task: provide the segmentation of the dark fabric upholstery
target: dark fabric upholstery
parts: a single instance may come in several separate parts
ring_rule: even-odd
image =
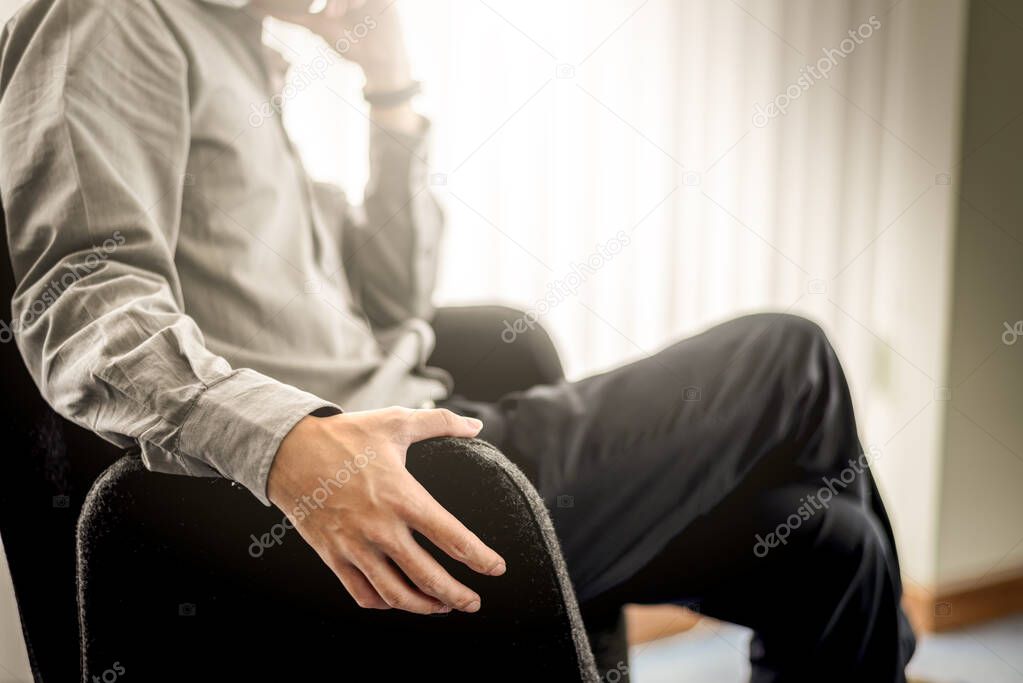
[[[178,646],[131,618],[165,618],[163,635],[205,635],[224,646],[257,649],[234,634],[227,643],[223,635],[259,629],[277,636],[253,662],[288,661],[286,644],[302,645],[304,631],[341,621],[328,607],[344,597],[337,582],[323,581],[323,568],[307,549],[295,565],[322,576],[319,584],[277,572],[294,553],[283,553],[266,563],[275,569],[258,572],[243,540],[247,571],[231,576],[218,561],[216,535],[226,533],[219,521],[234,529],[265,520],[268,529],[282,520],[224,480],[197,480],[145,473],[136,458],[125,458],[108,471],[94,493],[80,530],[87,538],[77,568],[87,582],[81,587],[87,630],[85,658],[99,675],[136,657],[125,639],[120,646],[97,635],[113,622],[167,666],[163,673],[190,665],[190,678],[204,679],[213,665],[180,657]],[[0,210],[0,315],[9,328],[0,332],[0,366],[6,389],[0,398],[0,421],[5,447],[5,485],[0,490],[0,529],[34,675],[37,681],[72,681],[80,678],[79,613],[76,607],[75,526],[90,486],[123,453],[106,442],[58,417],[39,394],[8,331],[12,327],[10,305],[15,286]],[[468,307],[441,310],[437,316],[438,348],[432,363],[449,368],[464,394],[483,401],[531,384],[555,381],[563,374],[548,336],[539,328],[526,336],[528,344],[500,344],[501,323],[522,313],[503,307]],[[545,660],[551,665],[586,669],[587,653],[575,654],[565,634],[582,637],[563,602],[559,613],[553,579],[559,556],[548,547],[532,567],[548,578],[546,598],[533,587],[522,595],[538,595],[536,606],[502,627],[511,652],[533,651],[521,664]],[[346,635],[362,624],[378,625],[388,636],[408,629],[406,616],[360,613],[320,641],[331,646],[318,660],[325,669],[344,671],[354,659]],[[156,599],[150,589],[158,572],[172,572],[181,563],[178,591]],[[624,632],[613,618],[595,640],[625,651]],[[192,604],[215,615],[202,629],[178,613]],[[443,633],[468,634],[466,643],[483,632],[457,615]],[[543,617],[547,626],[531,631],[541,607],[556,607]],[[140,534],[143,528],[167,532],[153,539]],[[392,640],[404,654],[417,643]],[[146,553],[161,560],[155,567],[140,562]],[[297,596],[315,609],[303,612],[293,600]],[[210,531],[194,539],[186,534],[199,527]],[[163,510],[151,519],[139,518],[144,510]],[[143,544],[122,545],[134,533]],[[214,596],[201,607],[193,601],[204,595]],[[462,479],[453,477],[437,485],[456,485]],[[247,513],[223,515],[236,505]],[[165,675],[153,673],[147,680],[159,680]],[[550,637],[550,643],[539,642],[535,636]],[[235,658],[220,659],[222,669]],[[500,629],[491,644],[502,642]],[[104,614],[93,623],[89,614]],[[292,548],[305,547],[291,538]],[[328,591],[319,596],[313,586]],[[394,646],[386,654],[394,659]]]
[[[75,600],[74,528],[84,499],[96,477],[122,453],[100,438],[63,420],[45,403],[26,369],[12,336],[11,301],[16,286],[9,256],[4,213],[0,210],[0,333],[0,369],[4,390],[0,395],[0,437],[3,441],[3,485],[0,489],[0,531],[18,605],[31,668],[37,680],[57,682],[75,680],[78,675],[78,627]]]
[[[439,309],[433,322],[437,343],[428,364],[443,368],[453,375],[455,394],[477,401],[495,401],[508,393],[541,384],[552,384],[564,378],[564,372],[556,349],[547,332],[539,325],[515,336],[514,343],[506,343],[502,336],[507,324],[523,318],[524,312],[506,306],[488,305],[481,306],[447,307]]]
[[[555,345],[543,326],[535,325],[515,334],[513,343],[508,343],[502,335],[514,321],[523,318],[523,312],[506,306],[484,305],[480,306],[448,307],[438,309],[433,325],[438,343],[428,363],[445,369],[453,375],[455,394],[476,401],[494,401],[509,393],[537,385],[554,384],[564,379],[564,371]],[[619,680],[619,672],[628,668],[628,648],[625,619],[620,607],[603,604],[593,610],[582,605],[582,614],[599,672],[613,680]]]
[[[79,579],[85,665],[88,676],[99,676],[116,665],[139,680],[213,680],[221,676],[241,680],[299,680],[331,674],[331,680],[508,680],[597,681],[598,677],[549,517],[537,493],[512,463],[485,442],[460,439],[437,439],[412,446],[407,466],[435,497],[508,560],[508,573],[500,578],[481,577],[445,557],[424,539],[420,539],[450,572],[485,597],[481,613],[428,617],[358,608],[330,571],[293,529],[278,535],[281,542],[250,553],[253,541],[281,521],[281,512],[259,505],[247,492],[222,480],[207,480],[150,473],[134,458],[125,458],[103,475],[88,498],[79,525]]]

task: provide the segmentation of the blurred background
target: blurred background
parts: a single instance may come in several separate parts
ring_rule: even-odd
[[[1023,54],[1023,4],[1002,0],[399,0],[418,78],[425,82],[421,108],[433,121],[430,183],[449,216],[437,303],[505,302],[530,311],[552,332],[572,378],[617,365],[728,318],[759,309],[785,310],[812,318],[824,326],[845,364],[858,410],[861,434],[897,529],[910,611],[926,633],[914,670],[937,681],[1023,681],[1023,598],[1023,342],[1023,95],[1018,72]],[[301,29],[268,22],[265,40],[293,64],[284,98],[286,123],[314,177],[339,183],[356,200],[366,180],[367,119],[358,72]],[[748,633],[669,607],[631,613],[634,681],[743,681]],[[28,680],[6,571],[0,572],[0,681]],[[23,3],[0,0],[0,19]]]

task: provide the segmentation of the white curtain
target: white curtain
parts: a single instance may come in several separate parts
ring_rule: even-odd
[[[870,277],[860,277],[859,286],[836,291],[833,280],[847,265],[869,276],[872,253],[856,256],[897,213],[902,196],[882,212],[879,166],[886,131],[874,120],[883,110],[887,2],[731,2],[719,0],[661,1],[436,0],[400,3],[419,76],[426,82],[425,108],[434,122],[433,185],[449,212],[439,302],[506,301],[536,313],[557,338],[572,376],[610,366],[731,315],[764,308],[801,311],[834,326],[842,316],[828,298],[855,309],[871,299]],[[289,101],[289,125],[315,175],[339,182],[356,198],[365,179],[364,150],[366,127],[355,70],[339,64]],[[798,81],[801,68],[820,59],[824,48],[839,49],[848,32],[872,21],[881,26],[789,105],[787,114],[754,123],[754,113]],[[270,38],[301,63],[319,49],[300,32],[272,25]]]
[[[876,463],[886,488],[922,492],[895,502],[907,556],[908,571],[927,582],[933,548],[933,500],[942,428],[949,253],[956,165],[964,2],[955,0],[402,0],[395,5],[403,14],[418,76],[427,84],[423,105],[434,123],[434,185],[449,214],[438,303],[507,302],[535,313],[556,338],[572,378],[612,366],[735,315],[765,309],[792,311],[823,324],[846,364],[868,448],[899,454]],[[356,198],[365,179],[364,152],[367,126],[355,69],[338,64],[288,102],[288,124],[315,175],[340,182]],[[300,60],[315,54],[315,42],[284,26],[269,29]]]
[[[822,323],[843,358],[858,406],[865,443],[885,454],[875,466],[891,496],[908,575],[929,583],[935,550],[935,506],[946,384],[950,233],[959,158],[958,128],[965,0],[399,0],[416,68],[427,89],[422,104],[434,123],[432,159],[435,186],[449,217],[438,303],[505,302],[533,312],[552,331],[573,378],[617,364],[724,319],[757,309],[790,310]],[[267,37],[294,63],[285,119],[313,175],[339,183],[357,199],[366,180],[367,123],[357,70],[334,58],[321,70],[326,47],[301,30],[270,22]],[[806,71],[830,53],[833,64],[825,78]],[[781,96],[788,96],[785,114],[757,116]],[[0,0],[0,16],[11,14],[21,0]]]

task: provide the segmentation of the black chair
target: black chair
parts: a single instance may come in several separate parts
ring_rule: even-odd
[[[253,541],[282,522],[280,511],[260,505],[245,491],[227,480],[180,477],[147,472],[138,460],[57,416],[39,394],[13,342],[4,331],[0,354],[6,385],[0,413],[6,447],[4,484],[0,500],[0,531],[15,590],[32,671],[37,681],[109,680],[124,673],[143,681],[193,679],[292,680],[312,675],[340,680],[391,680],[408,678],[597,681],[603,671],[621,671],[627,652],[622,614],[581,617],[546,510],[539,496],[519,470],[490,445],[478,440],[438,439],[415,445],[409,452],[408,467],[435,497],[509,560],[509,573],[498,579],[473,575],[419,538],[454,575],[485,595],[485,609],[478,614],[429,617],[358,609],[329,570],[293,530],[262,552],[253,551]],[[498,307],[441,309],[435,321],[439,345],[432,362],[451,371],[460,394],[485,401],[508,391],[563,378],[551,340],[540,329],[509,345],[499,341],[502,321],[522,314]],[[4,228],[0,269],[0,311],[7,322],[14,285]]]

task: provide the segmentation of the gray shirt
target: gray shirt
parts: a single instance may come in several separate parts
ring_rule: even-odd
[[[415,136],[374,128],[371,134],[371,177],[363,207],[350,207],[339,188],[315,183],[306,175],[273,107],[281,80],[261,41],[262,23],[244,10],[194,0],[54,0],[30,2],[5,26],[0,44],[0,189],[17,286],[10,325],[28,367],[44,396],[59,413],[122,447],[136,444],[151,470],[198,475],[221,475],[242,483],[266,505],[266,477],[280,441],[300,418],[321,407],[361,409],[397,404],[415,406],[446,396],[451,378],[424,365],[434,342],[428,320],[442,216],[426,185],[424,130]]]

